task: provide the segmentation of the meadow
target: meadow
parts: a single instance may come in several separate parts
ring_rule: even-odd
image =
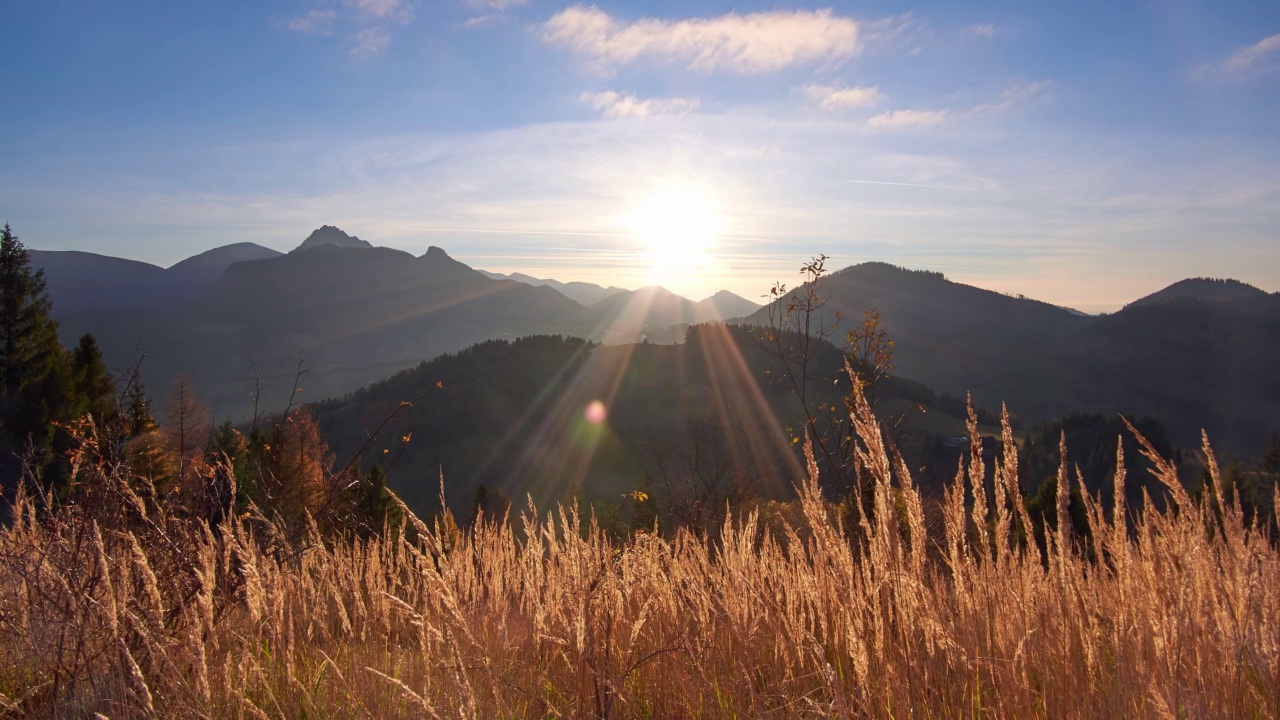
[[[324,536],[314,527],[293,536],[254,506],[236,507],[214,522],[171,504],[123,466],[101,462],[89,446],[77,457],[81,499],[44,512],[41,498],[18,492],[11,523],[0,531],[0,717],[417,718],[1132,717],[1251,718],[1280,717],[1280,553],[1267,530],[1249,523],[1222,482],[1210,445],[1203,445],[1209,490],[1193,498],[1178,481],[1175,467],[1140,440],[1171,502],[1126,508],[1123,458],[1118,458],[1113,510],[1086,494],[1089,534],[1073,537],[1067,509],[1073,477],[1066,461],[1059,471],[1057,517],[1042,546],[1030,540],[1007,417],[1001,459],[990,469],[975,452],[958,469],[935,518],[862,397],[852,414],[868,496],[853,528],[821,496],[812,449],[790,513],[765,519],[753,508],[737,508],[718,532],[610,536],[585,510],[572,505],[459,527],[448,514],[424,522],[403,509],[402,524],[371,538]]]

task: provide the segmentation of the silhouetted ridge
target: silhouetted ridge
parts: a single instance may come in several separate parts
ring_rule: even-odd
[[[487,277],[498,280],[512,280],[534,286],[546,286],[552,288],[563,295],[586,307],[590,307],[612,295],[627,291],[622,288],[611,286],[606,288],[596,284],[578,281],[562,282],[553,279],[537,278],[524,273],[516,272],[506,274],[477,270]]]
[[[167,273],[174,279],[181,282],[207,284],[217,280],[233,263],[268,259],[281,256],[281,252],[250,242],[241,242],[218,247],[180,261],[168,268]]]
[[[724,320],[733,318],[744,317],[753,313],[760,309],[761,304],[749,300],[727,290],[722,290],[709,297],[695,304],[695,311],[700,321]]]
[[[1125,306],[1129,308],[1167,302],[1176,299],[1183,299],[1203,301],[1226,301],[1265,296],[1265,291],[1234,279],[1220,279],[1199,277],[1181,280],[1163,289],[1139,299]]]
[[[915,270],[880,261],[866,261],[832,272],[832,276],[859,272],[876,274],[886,276],[899,275],[920,278],[930,278],[943,281],[948,280],[942,272],[926,270]]]
[[[370,243],[348,234],[334,226],[324,225],[311,233],[306,240],[291,252],[297,252],[309,250],[319,247],[330,245],[347,248],[369,248],[373,247]]]

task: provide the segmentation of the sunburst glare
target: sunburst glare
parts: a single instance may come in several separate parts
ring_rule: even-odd
[[[641,243],[640,251],[648,267],[651,284],[680,283],[682,278],[712,270],[716,240],[724,233],[725,223],[718,201],[710,194],[686,183],[673,183],[657,189],[630,209],[623,218],[623,227]]]

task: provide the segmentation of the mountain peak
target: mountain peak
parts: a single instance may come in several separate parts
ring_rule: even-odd
[[[874,275],[884,277],[910,277],[919,279],[946,280],[946,276],[941,272],[925,270],[915,270],[881,261],[865,261],[831,272],[831,276],[850,274]]]
[[[427,250],[423,257],[443,259],[452,259],[444,249],[440,247],[432,245]]]
[[[334,226],[324,225],[311,233],[293,252],[304,251],[327,245],[332,245],[340,247],[348,247],[369,248],[373,247],[370,243],[348,234]]]
[[[1265,295],[1265,291],[1235,279],[1221,279],[1199,277],[1184,279],[1156,292],[1129,303],[1125,308],[1155,304],[1179,298],[1203,301],[1225,301]]]
[[[717,321],[747,316],[756,311],[761,307],[759,303],[753,302],[728,290],[721,290],[694,305],[701,319]]]

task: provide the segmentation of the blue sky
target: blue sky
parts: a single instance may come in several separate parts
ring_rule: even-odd
[[[1110,309],[1185,276],[1233,276],[1272,291],[1280,290],[1280,2],[833,3],[603,2],[593,5],[541,0],[316,0],[292,2],[71,2],[44,0],[0,5],[6,57],[0,65],[5,111],[0,118],[0,215],[32,248],[89,250],[166,265],[216,245],[246,240],[288,250],[320,224],[335,224],[372,242],[418,253],[434,243],[475,267],[634,287],[656,281],[697,298],[724,287],[755,298],[820,252],[836,267],[871,259],[942,271],[955,280],[1093,311]],[[713,236],[656,246],[645,234],[679,226],[687,213]]]

